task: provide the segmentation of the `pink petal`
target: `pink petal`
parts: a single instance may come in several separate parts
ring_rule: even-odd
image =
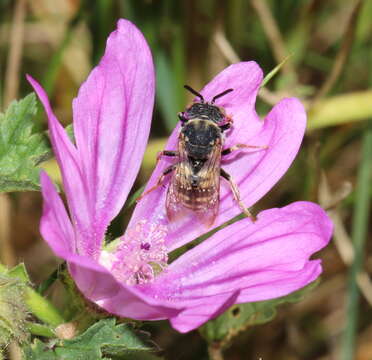
[[[235,64],[227,68],[208,84],[202,93],[208,101],[213,95],[229,88],[234,88],[232,92],[217,100],[217,104],[224,107],[234,120],[234,127],[227,135],[224,149],[239,143],[258,146],[268,146],[268,149],[253,150],[239,150],[224,158],[221,165],[233,178],[238,185],[241,193],[241,197],[246,206],[251,206],[269,191],[286,171],[297,153],[302,140],[306,124],[306,114],[302,105],[297,99],[284,99],[273,108],[264,121],[259,120],[254,109],[254,105],[257,93],[262,77],[262,73],[258,65],[253,62]],[[165,182],[166,186],[160,188],[144,197],[136,208],[131,221],[131,226],[141,219],[146,218],[153,222],[167,222],[165,210],[165,201],[169,178]],[[200,223],[197,214],[189,214],[183,221],[170,224],[171,230],[167,239],[167,244],[170,251],[185,244],[209,230]],[[220,203],[219,213],[212,227],[219,226],[241,212],[232,195],[229,185],[225,180],[221,178]],[[164,169],[171,164],[171,160],[165,159],[159,162],[150,179],[147,188],[153,186]],[[176,149],[179,127],[177,127],[169,139],[166,149]]]
[[[64,205],[56,190],[54,185],[46,173],[42,170],[40,177],[43,200],[43,212],[40,224],[40,230],[43,237],[47,242],[53,251],[57,254],[61,252],[74,252],[76,247],[74,230]]]
[[[185,333],[197,328],[212,319],[220,315],[230,307],[236,303],[239,295],[239,291],[236,292],[224,294],[201,299],[196,303],[194,302],[192,306],[187,308],[175,316],[171,317],[170,320],[173,328],[182,333]]]
[[[46,174],[42,172],[41,176],[42,192],[44,201],[42,218],[40,227],[42,235],[56,255],[68,262],[69,270],[81,292],[89,299],[108,311],[120,316],[129,317],[136,319],[155,320],[167,318],[175,316],[181,311],[182,307],[177,304],[168,304],[162,300],[156,300],[156,297],[146,295],[134,287],[126,286],[118,282],[109,271],[96,262],[92,258],[85,256],[77,255],[75,249],[73,228],[62,201],[59,196],[53,184]]]
[[[239,187],[242,199],[246,206],[250,207],[254,204],[270,190],[284,174],[291,164],[298,152],[302,141],[306,126],[306,114],[303,106],[296,98],[284,99],[274,106],[263,122],[262,128],[257,134],[250,138],[244,138],[241,133],[240,129],[226,141],[227,147],[237,143],[244,143],[252,145],[267,145],[268,149],[250,152],[248,151],[238,151],[228,156],[222,162],[222,166],[226,171],[232,175]],[[219,219],[221,223],[240,213],[240,211],[231,195],[230,189],[224,180],[221,190],[221,202]]]
[[[46,93],[42,88],[31,76],[27,75],[27,79],[33,87],[43,105],[48,117],[48,124],[50,133],[50,137],[53,149],[62,173],[64,186],[68,201],[72,217],[77,229],[81,231],[75,233],[76,236],[74,249],[82,254],[94,254],[97,250],[94,245],[94,239],[89,231],[92,220],[92,213],[89,201],[86,195],[87,191],[86,183],[80,168],[79,160],[79,156],[76,149],[68,137],[65,131],[55,116],[52,110]],[[86,240],[80,241],[83,233],[85,236]],[[82,229],[86,229],[85,233]]]
[[[156,293],[160,297],[185,306],[187,312],[186,327],[182,325],[183,312],[177,316],[177,321],[182,331],[187,331],[200,325],[198,314],[204,303],[204,316],[207,317],[208,307],[220,296],[227,298],[238,292],[236,303],[259,301],[286,295],[305,286],[317,278],[321,271],[320,260],[309,260],[312,254],[318,251],[328,243],[332,232],[332,223],[322,209],[314,203],[298,202],[280,209],[272,209],[260,212],[257,223],[253,224],[246,218],[223,229],[183,255],[170,265],[166,271],[156,278],[155,282],[143,289],[146,294]],[[195,322],[192,326],[193,310],[196,306]],[[208,314],[211,319],[214,315],[214,310]]]
[[[117,29],[108,38],[105,53],[99,64],[92,72],[85,83],[81,86],[78,96],[73,102],[74,118],[74,131],[83,173],[87,183],[91,206],[94,207],[94,221],[100,225],[100,236],[112,219],[117,215],[124,203],[137,175],[147,143],[151,122],[154,100],[155,85],[154,80],[154,69],[151,53],[142,34],[133,24],[121,18],[118,22]]]
[[[73,254],[65,257],[69,265],[69,270],[76,284],[85,297],[104,309],[109,312],[122,317],[126,317],[138,320],[157,320],[166,319],[177,315],[183,308],[182,304],[172,303],[168,301],[158,300],[152,295],[148,296],[140,291],[134,286],[127,286],[117,281],[109,271],[95,263],[89,258],[83,258]]]
[[[73,104],[74,116],[74,131],[77,147],[73,146],[52,111],[46,94],[36,81],[28,77],[43,104],[48,116],[48,121],[53,148],[62,171],[64,187],[73,220],[76,225],[78,240],[78,253],[97,257],[108,224],[119,212],[125,201],[139,169],[149,134],[154,97],[154,70],[150,51],[144,38],[137,28],[127,20],[119,20],[117,29],[109,37],[105,54],[99,63],[82,86]]]

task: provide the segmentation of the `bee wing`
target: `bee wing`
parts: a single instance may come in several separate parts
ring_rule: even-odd
[[[179,149],[180,155],[180,161],[177,165],[177,167],[173,174],[168,190],[166,204],[167,214],[170,221],[177,221],[186,216],[194,218],[208,227],[212,225],[218,213],[219,203],[220,173],[221,143],[219,142],[216,144],[208,159],[198,173],[199,184],[196,188],[192,186],[190,180],[192,173],[192,168],[186,153],[183,141],[180,141]]]
[[[173,174],[169,185],[166,200],[166,207],[167,215],[170,221],[174,222],[178,220],[184,216],[187,212],[183,205],[184,189],[190,188],[189,176],[192,171],[190,167],[185,146],[185,142],[181,134],[180,136],[178,145],[179,155],[179,161]]]

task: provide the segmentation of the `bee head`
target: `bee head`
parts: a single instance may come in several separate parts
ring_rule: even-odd
[[[212,121],[217,124],[223,121],[225,117],[225,115],[221,109],[215,105],[214,105],[207,103],[200,103],[198,102],[193,104],[186,110],[185,114],[188,120],[197,118],[203,120],[207,120]]]
[[[189,120],[197,118],[200,119],[212,121],[218,124],[224,120],[225,116],[223,109],[214,104],[217,99],[233,91],[233,89],[228,89],[214,96],[210,102],[205,102],[204,97],[199,93],[186,84],[184,87],[199,98],[200,101],[193,104],[183,112],[179,113],[178,115],[182,123],[184,123]]]

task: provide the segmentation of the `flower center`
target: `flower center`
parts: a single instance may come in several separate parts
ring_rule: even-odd
[[[126,234],[122,238],[115,251],[111,252],[104,250],[101,253],[99,261],[102,265],[109,269],[117,279],[129,285],[141,284],[151,282],[155,276],[165,268],[168,260],[167,249],[165,245],[165,239],[167,232],[165,226],[157,224],[149,223],[144,219],[136,224],[133,228],[127,230]]]

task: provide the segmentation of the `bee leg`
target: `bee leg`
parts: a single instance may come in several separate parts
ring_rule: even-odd
[[[233,124],[233,120],[231,116],[226,116],[225,118],[226,122],[224,124],[220,125],[219,126],[220,130],[223,132],[231,128],[232,124]]]
[[[184,112],[180,112],[177,114],[179,119],[180,119],[182,125],[186,122],[187,122],[188,119],[186,117]]]
[[[229,122],[227,123],[219,126],[219,127],[221,130],[223,132],[231,128],[231,122]]]
[[[252,221],[252,222],[256,221],[256,217],[250,213],[250,212],[247,207],[246,207],[242,201],[240,196],[240,192],[238,187],[231,176],[231,175],[221,168],[220,171],[220,175],[229,182],[231,190],[233,194],[234,198],[237,202],[240,208],[246,216],[248,216]]]
[[[176,164],[174,164],[168,167],[163,171],[156,184],[150,188],[135,200],[138,202],[145,196],[162,185],[163,182],[166,175],[170,173],[176,168]]]
[[[222,156],[224,156],[230,154],[230,153],[239,149],[245,148],[262,149],[266,149],[269,147],[266,145],[262,146],[258,146],[242,144],[237,144],[229,148],[225,149],[221,152]]]
[[[177,157],[179,156],[179,152],[177,151],[164,150],[159,152],[158,151],[157,158],[157,163],[161,158],[162,156]]]

